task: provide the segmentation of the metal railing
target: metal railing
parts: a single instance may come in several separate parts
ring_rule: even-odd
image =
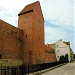
[[[52,63],[48,63],[38,64],[26,66],[25,65],[16,67],[11,66],[13,67],[0,67],[0,75],[23,75],[28,74],[34,72],[35,72],[49,68],[60,64],[63,64],[65,62],[54,62]]]

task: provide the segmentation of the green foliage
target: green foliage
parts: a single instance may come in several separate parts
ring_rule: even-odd
[[[59,61],[62,62],[68,62],[68,54],[65,54],[65,56],[63,55],[61,55]]]
[[[59,60],[60,62],[64,62],[65,60],[65,59],[64,55],[61,55]]]
[[[68,62],[68,54],[65,54],[65,62]]]
[[[75,58],[75,53],[74,55],[74,60]]]

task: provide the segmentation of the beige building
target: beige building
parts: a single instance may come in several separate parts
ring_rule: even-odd
[[[65,42],[61,40],[57,40],[59,41],[55,42],[54,46],[56,55],[57,62],[58,60],[59,62],[60,56],[64,55],[62,56],[65,56],[67,54],[68,54],[68,58],[69,62],[73,60],[73,52],[71,48],[70,47],[70,42]]]

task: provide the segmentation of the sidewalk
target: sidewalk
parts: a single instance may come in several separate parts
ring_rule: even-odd
[[[63,63],[65,64],[61,64],[50,68],[39,71],[28,74],[25,75],[39,75],[40,74],[48,71],[61,66],[66,64],[68,63]]]

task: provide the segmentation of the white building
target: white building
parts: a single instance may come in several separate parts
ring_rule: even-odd
[[[68,59],[70,63],[71,59],[71,52],[70,48],[71,50],[70,46],[70,42],[65,42],[61,40],[57,41],[54,45],[56,56],[57,61],[59,61],[60,57],[60,56],[64,55],[64,57],[67,53],[68,55]]]

